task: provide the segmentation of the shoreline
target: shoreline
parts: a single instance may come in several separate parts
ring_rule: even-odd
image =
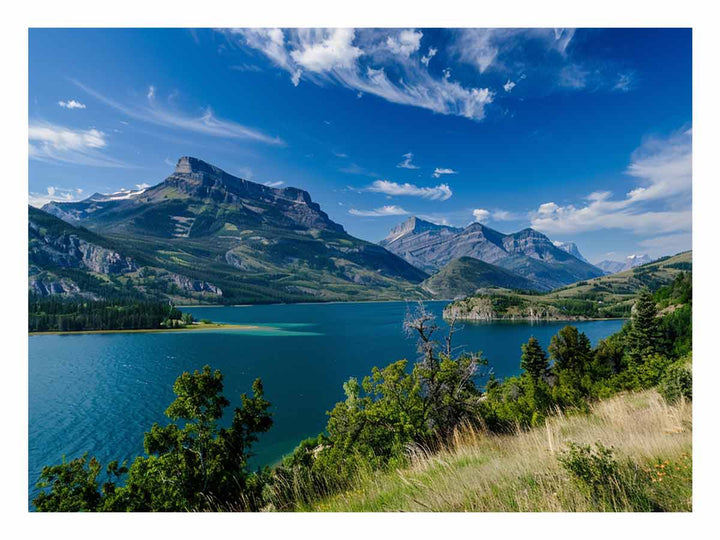
[[[188,308],[200,308],[207,307],[211,308],[232,307],[244,307],[273,306],[312,305],[347,304],[387,303],[414,303],[421,302],[425,303],[430,302],[452,302],[452,300],[438,299],[410,300],[404,300],[355,300],[347,301],[337,300],[322,302],[324,301],[310,302],[285,302],[267,303],[245,304],[194,304],[176,305],[177,309]]]
[[[499,321],[520,322],[584,322],[618,320],[627,320],[629,317],[615,317],[593,318],[541,318],[517,317],[513,318],[509,317],[499,317],[483,319],[477,318],[461,318],[457,317],[455,321],[462,322],[495,322]],[[443,317],[443,320],[448,320],[447,318]]]
[[[199,331],[222,330],[238,330],[253,331],[262,330],[273,331],[278,329],[276,327],[241,324],[232,324],[214,323],[212,324],[203,324],[180,328],[162,328],[140,329],[117,329],[95,330],[61,331],[28,332],[28,337],[44,335],[70,335],[93,334],[141,333],[177,333]]]

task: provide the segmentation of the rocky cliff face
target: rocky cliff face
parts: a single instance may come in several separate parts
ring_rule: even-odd
[[[574,242],[565,242],[553,241],[553,244],[560,249],[570,254],[580,260],[589,264],[592,264],[582,255],[577,246]]]
[[[28,253],[30,263],[40,266],[53,266],[67,268],[80,268],[101,274],[123,274],[138,271],[138,266],[130,257],[126,257],[114,251],[92,243],[81,238],[76,234],[70,234],[66,232],[56,236],[48,233],[43,233],[41,226],[31,219],[29,223],[29,233],[30,241]]]
[[[554,306],[527,303],[506,307],[495,307],[492,295],[486,296],[477,296],[454,302],[448,305],[443,311],[443,318],[450,320],[487,321],[498,320],[522,320],[533,321],[564,320],[575,320],[576,318],[567,316]]]

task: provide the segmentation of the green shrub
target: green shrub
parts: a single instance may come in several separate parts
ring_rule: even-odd
[[[692,400],[692,373],[690,364],[684,359],[669,366],[661,380],[658,389],[661,394],[668,402],[672,403],[677,401],[682,397],[689,400]]]
[[[612,447],[608,448],[599,442],[595,442],[595,449],[588,445],[579,445],[570,441],[567,450],[558,456],[558,460],[566,471],[579,483],[590,491],[594,495],[602,495],[606,489],[619,479],[619,467],[614,455]]]

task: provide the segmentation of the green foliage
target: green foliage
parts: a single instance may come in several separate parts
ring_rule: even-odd
[[[327,435],[304,441],[278,471],[279,479],[276,487],[277,505],[288,505],[286,488],[292,478],[303,478],[311,484],[304,492],[329,493],[349,485],[358,467],[379,468],[399,465],[405,461],[404,451],[409,444],[418,443],[431,447],[444,440],[459,426],[478,421],[481,408],[481,391],[475,383],[478,366],[486,363],[479,354],[452,355],[452,326],[442,349],[434,336],[438,329],[433,317],[420,307],[417,312],[408,316],[405,323],[406,331],[418,336],[418,347],[422,357],[409,372],[406,359],[396,362],[382,369],[376,367],[361,383],[353,377],[344,384],[346,400],[338,403],[328,414]]]
[[[50,491],[42,491],[34,501],[36,508],[42,511],[66,510],[157,511],[180,511],[210,508],[220,503],[242,503],[244,509],[258,509],[262,503],[261,490],[267,479],[267,472],[249,473],[246,468],[252,444],[257,441],[257,435],[270,429],[272,422],[269,402],[265,399],[261,380],[254,381],[252,397],[242,394],[242,407],[236,408],[230,428],[219,427],[223,411],[229,404],[223,393],[223,375],[206,365],[201,372],[184,373],[176,380],[173,389],[177,397],[165,412],[172,422],[162,427],[157,423],[145,434],[144,447],[147,455],[137,457],[129,469],[112,462],[106,470],[112,479],[99,488],[97,478],[102,467],[94,457],[88,463],[87,456],[52,467],[45,467],[38,487]],[[127,472],[125,484],[117,487],[115,482]]]
[[[682,398],[692,400],[692,374],[691,363],[686,357],[668,366],[660,381],[658,388],[661,394],[668,402],[673,403]]]
[[[56,296],[45,297],[30,294],[28,303],[29,309],[28,323],[30,332],[55,331],[116,330],[141,329],[156,329],[165,326],[174,326],[173,322],[167,325],[167,321],[178,321],[183,317],[191,317],[166,302],[152,302],[118,299],[111,301],[64,298]]]
[[[640,293],[636,302],[633,310],[631,330],[628,339],[629,350],[628,350],[630,361],[636,365],[641,363],[644,358],[653,354],[659,352],[660,338],[660,330],[657,318],[658,313],[655,300],[652,294],[646,289]]]
[[[520,367],[530,375],[533,379],[537,380],[546,375],[549,370],[549,364],[546,354],[535,337],[530,337],[527,343],[522,345],[521,349],[522,351]]]
[[[578,331],[576,327],[567,325],[552,337],[550,345],[548,349],[558,371],[568,370],[582,376],[586,371],[589,360],[591,356],[591,346],[590,341],[584,333]]]
[[[619,476],[619,467],[612,448],[607,448],[597,441],[594,449],[589,445],[579,445],[570,441],[567,450],[558,456],[558,460],[566,471],[577,481],[590,490],[593,495],[603,495],[607,489],[617,483]]]

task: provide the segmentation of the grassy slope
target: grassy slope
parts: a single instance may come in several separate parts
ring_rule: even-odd
[[[409,468],[387,472],[362,474],[355,490],[320,502],[305,509],[313,511],[628,511],[643,509],[641,505],[651,501],[653,508],[669,511],[691,511],[691,477],[692,407],[687,401],[670,407],[654,390],[631,394],[622,394],[594,405],[590,415],[557,416],[549,418],[545,426],[511,435],[490,435],[484,432],[469,430],[457,435],[451,447],[430,456],[415,450]],[[625,465],[623,471],[633,479],[613,500],[603,505],[580,487],[561,466],[557,458],[569,442],[591,445],[598,441],[614,448],[617,460]],[[639,503],[641,488],[645,503]],[[658,483],[659,471],[666,473]]]
[[[461,257],[450,262],[438,272],[423,282],[421,287],[442,298],[450,298],[473,294],[480,288],[487,287],[499,287],[511,289],[535,289],[535,284],[531,281],[506,269],[469,257]]]
[[[499,290],[495,291],[487,290],[480,295],[456,302],[454,305],[466,312],[471,310],[475,304],[486,303],[489,298],[497,298],[496,304],[503,304],[495,309],[499,317],[516,311],[520,315],[530,307],[544,308],[556,316],[560,316],[572,309],[577,309],[576,315],[582,317],[613,317],[628,316],[638,291],[645,287],[654,290],[671,282],[683,269],[673,265],[692,265],[692,252],[688,251],[669,258],[653,262],[626,271],[581,282],[543,294],[524,294]]]

